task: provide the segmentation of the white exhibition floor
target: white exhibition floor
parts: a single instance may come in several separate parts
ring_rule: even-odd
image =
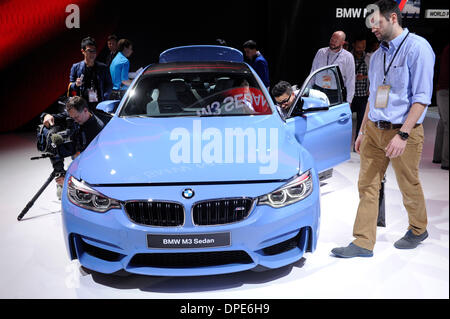
[[[332,178],[322,188],[322,211],[320,235],[316,252],[305,255],[303,260],[293,265],[276,270],[259,273],[249,271],[225,275],[197,277],[177,277],[115,276],[93,273],[80,267],[78,261],[69,261],[63,239],[60,208],[60,203],[57,199],[55,182],[51,183],[21,222],[15,219],[51,173],[50,160],[30,161],[30,157],[39,155],[36,149],[34,133],[22,133],[0,134],[0,274],[0,299],[31,298],[82,298],[223,299],[300,299],[305,298],[356,299],[408,299],[449,298],[449,172],[440,169],[440,165],[431,163],[437,117],[435,107],[429,110],[425,123],[425,143],[420,173],[427,204],[429,223],[429,238],[415,250],[404,251],[393,248],[393,243],[405,234],[408,225],[407,217],[392,168],[388,167],[386,189],[386,228],[378,228],[377,241],[372,258],[337,259],[330,255],[331,248],[345,246],[352,240],[352,229],[358,203],[357,183],[359,167],[359,154],[352,153],[351,160],[336,167]]]

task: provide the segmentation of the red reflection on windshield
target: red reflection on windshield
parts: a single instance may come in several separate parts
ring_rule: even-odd
[[[223,92],[223,95],[229,97],[234,97],[234,100],[239,102],[244,103],[253,108],[256,114],[272,114],[271,110],[266,99],[261,90],[251,87],[237,87]]]

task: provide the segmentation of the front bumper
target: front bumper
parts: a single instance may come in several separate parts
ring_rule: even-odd
[[[84,267],[102,273],[112,273],[122,270],[137,274],[164,276],[188,276],[211,275],[236,272],[256,268],[278,268],[298,261],[305,252],[312,252],[316,249],[320,219],[320,196],[317,174],[313,174],[313,192],[302,201],[282,208],[275,209],[265,205],[259,206],[255,205],[247,218],[236,223],[210,226],[195,226],[190,215],[192,206],[195,202],[213,198],[212,194],[227,194],[227,197],[241,197],[245,191],[246,196],[256,198],[256,194],[264,194],[268,189],[275,190],[280,184],[266,185],[249,184],[231,185],[205,185],[195,186],[196,192],[195,200],[187,200],[180,198],[179,202],[185,206],[185,222],[183,226],[175,227],[160,227],[139,225],[130,220],[124,209],[114,209],[104,213],[96,213],[73,205],[67,198],[67,182],[64,186],[62,204],[62,213],[66,245],[72,260],[77,258]],[[230,233],[231,245],[224,247],[194,248],[179,248],[161,249],[148,247],[147,234],[168,234],[174,235],[191,234],[209,234],[212,233]],[[179,196],[181,187],[177,186],[165,187],[121,187],[96,189],[100,192],[113,198],[124,198],[125,194],[133,194],[134,198],[158,198],[162,200]]]

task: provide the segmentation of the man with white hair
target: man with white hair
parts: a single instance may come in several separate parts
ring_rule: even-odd
[[[326,66],[336,64],[339,66],[347,92],[347,96],[345,98],[348,103],[351,103],[355,92],[355,64],[353,55],[343,48],[346,38],[344,31],[337,31],[333,33],[328,45],[330,46],[319,49],[315,56],[314,60],[313,60],[311,72],[313,72],[318,69]],[[330,96],[334,90],[337,92],[336,82],[332,81],[333,77],[326,79],[324,74],[323,79],[316,79],[316,84],[324,90],[322,90]],[[332,95],[330,99],[333,101]]]

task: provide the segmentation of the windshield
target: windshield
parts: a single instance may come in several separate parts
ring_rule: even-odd
[[[135,87],[130,93],[126,102],[118,116],[167,117],[192,116],[221,116],[244,115],[260,115],[272,113],[267,100],[252,73],[245,64],[221,63],[198,64],[176,63],[172,64],[160,64],[147,70],[138,81]]]

